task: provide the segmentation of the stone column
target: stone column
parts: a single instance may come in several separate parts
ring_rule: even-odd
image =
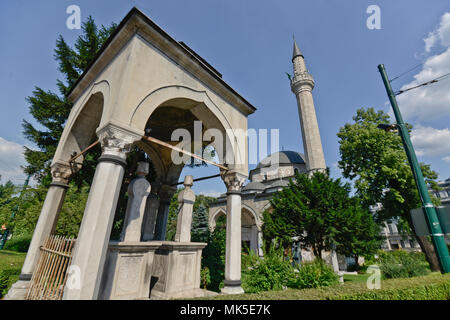
[[[160,204],[156,221],[155,232],[155,240],[161,241],[165,241],[169,210],[169,208],[172,197],[176,190],[176,188],[168,185],[162,185],[159,194],[160,201],[159,202]]]
[[[157,194],[159,190],[159,187],[157,183],[152,183],[151,186],[152,191],[147,198],[145,210],[144,219],[142,230],[142,241],[149,241],[154,240],[155,236],[155,228],[158,211],[160,204],[160,200]]]
[[[142,135],[110,124],[96,131],[102,146],[102,154],[98,162],[77,240],[71,265],[72,272],[68,279],[63,298],[69,300],[87,299],[85,300],[97,299],[113,221],[124,173],[124,169],[126,165],[126,155],[134,141],[139,140]],[[73,283],[78,285],[68,285]]]
[[[258,255],[261,257],[263,257],[263,245],[264,247],[263,238],[263,234],[260,229],[259,231],[258,229]]]
[[[37,224],[35,228],[31,242],[18,280],[11,288],[4,299],[17,300],[24,299],[29,287],[31,278],[40,255],[40,247],[54,231],[57,223],[58,218],[68,187],[68,180],[72,173],[71,168],[68,163],[56,162],[51,166],[52,182],[49,187]]]
[[[177,227],[175,237],[175,242],[191,242],[191,231],[193,208],[195,200],[195,194],[191,188],[193,184],[193,178],[191,175],[187,175],[184,180],[185,189],[180,192],[178,196],[179,208],[177,222]]]
[[[230,171],[226,172],[222,171],[221,174],[224,181],[227,187],[227,210],[226,217],[227,221],[226,228],[226,245],[225,268],[225,273],[224,288],[222,289],[222,293],[227,294],[239,294],[244,292],[241,286],[241,192],[241,188],[247,177],[239,173]]]
[[[145,162],[138,162],[137,171],[137,175],[138,177],[132,180],[128,187],[128,202],[121,237],[121,241],[128,242],[139,242],[141,239],[141,235],[143,220],[145,212],[145,208],[148,195],[150,194],[151,188],[150,184],[145,177],[149,171],[149,163]]]

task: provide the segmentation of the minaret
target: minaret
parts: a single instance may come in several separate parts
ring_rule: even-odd
[[[315,170],[326,170],[324,155],[319,130],[312,93],[315,84],[312,75],[309,74],[305,64],[304,57],[297,44],[294,38],[294,46],[292,62],[293,64],[294,75],[291,80],[291,86],[292,92],[296,95],[299,113],[304,148],[304,152],[306,159],[307,172]]]

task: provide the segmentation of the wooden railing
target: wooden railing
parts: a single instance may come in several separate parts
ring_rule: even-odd
[[[40,248],[40,256],[34,273],[32,277],[30,287],[26,297],[26,299],[33,300],[61,300],[67,279],[67,270],[70,265],[72,258],[72,251],[76,240],[73,238],[68,238],[61,236],[52,235],[47,240]]]

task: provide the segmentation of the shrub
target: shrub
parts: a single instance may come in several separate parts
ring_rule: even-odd
[[[225,259],[226,235],[226,230],[223,228],[217,227],[213,232],[209,234],[208,242],[207,246],[203,249],[202,256],[202,269],[207,268],[209,271],[209,283],[207,283],[207,290],[219,291],[223,284],[224,277]]]
[[[17,281],[21,271],[21,268],[13,267],[11,268],[7,268],[0,270],[0,298],[6,295],[10,287],[13,283]]]
[[[424,285],[408,288],[381,290],[375,290],[364,292],[334,297],[329,297],[329,299],[348,300],[450,300],[450,283],[432,283]]]
[[[277,290],[281,290],[286,287],[294,278],[294,270],[289,260],[285,260],[282,247],[276,249],[273,244],[266,253],[263,258],[258,257],[253,251],[250,251],[249,255],[243,258],[242,283],[243,288],[246,293],[255,293],[263,291]]]
[[[418,252],[408,252],[400,250],[389,252],[380,252],[379,257],[377,261],[380,267],[382,273],[385,278],[407,278],[425,275],[430,272],[428,264],[425,259],[424,253]]]
[[[201,284],[204,289],[207,289],[207,287],[211,282],[210,274],[209,269],[208,267],[203,267],[201,270]]]
[[[7,250],[26,253],[30,244],[32,236],[31,234],[19,234],[21,235],[14,236],[9,240],[5,243],[4,249]]]
[[[300,289],[307,288],[315,288],[327,286],[338,283],[338,275],[334,273],[333,269],[322,260],[320,259],[316,259],[312,262],[306,262],[302,264],[297,273],[294,280],[289,283],[289,287]]]

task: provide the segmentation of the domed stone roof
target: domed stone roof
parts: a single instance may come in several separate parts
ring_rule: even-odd
[[[285,179],[278,179],[276,180],[267,187],[266,188],[283,187],[287,187],[289,185],[289,181]]]
[[[304,155],[298,152],[292,151],[281,151],[272,154],[263,159],[257,166],[257,168],[260,168],[269,167],[277,164],[277,156],[279,160],[278,164],[282,165],[291,164],[306,164],[305,160],[304,159]]]
[[[255,181],[249,183],[242,188],[242,191],[247,191],[252,190],[261,191],[265,189],[266,187],[263,183]]]

